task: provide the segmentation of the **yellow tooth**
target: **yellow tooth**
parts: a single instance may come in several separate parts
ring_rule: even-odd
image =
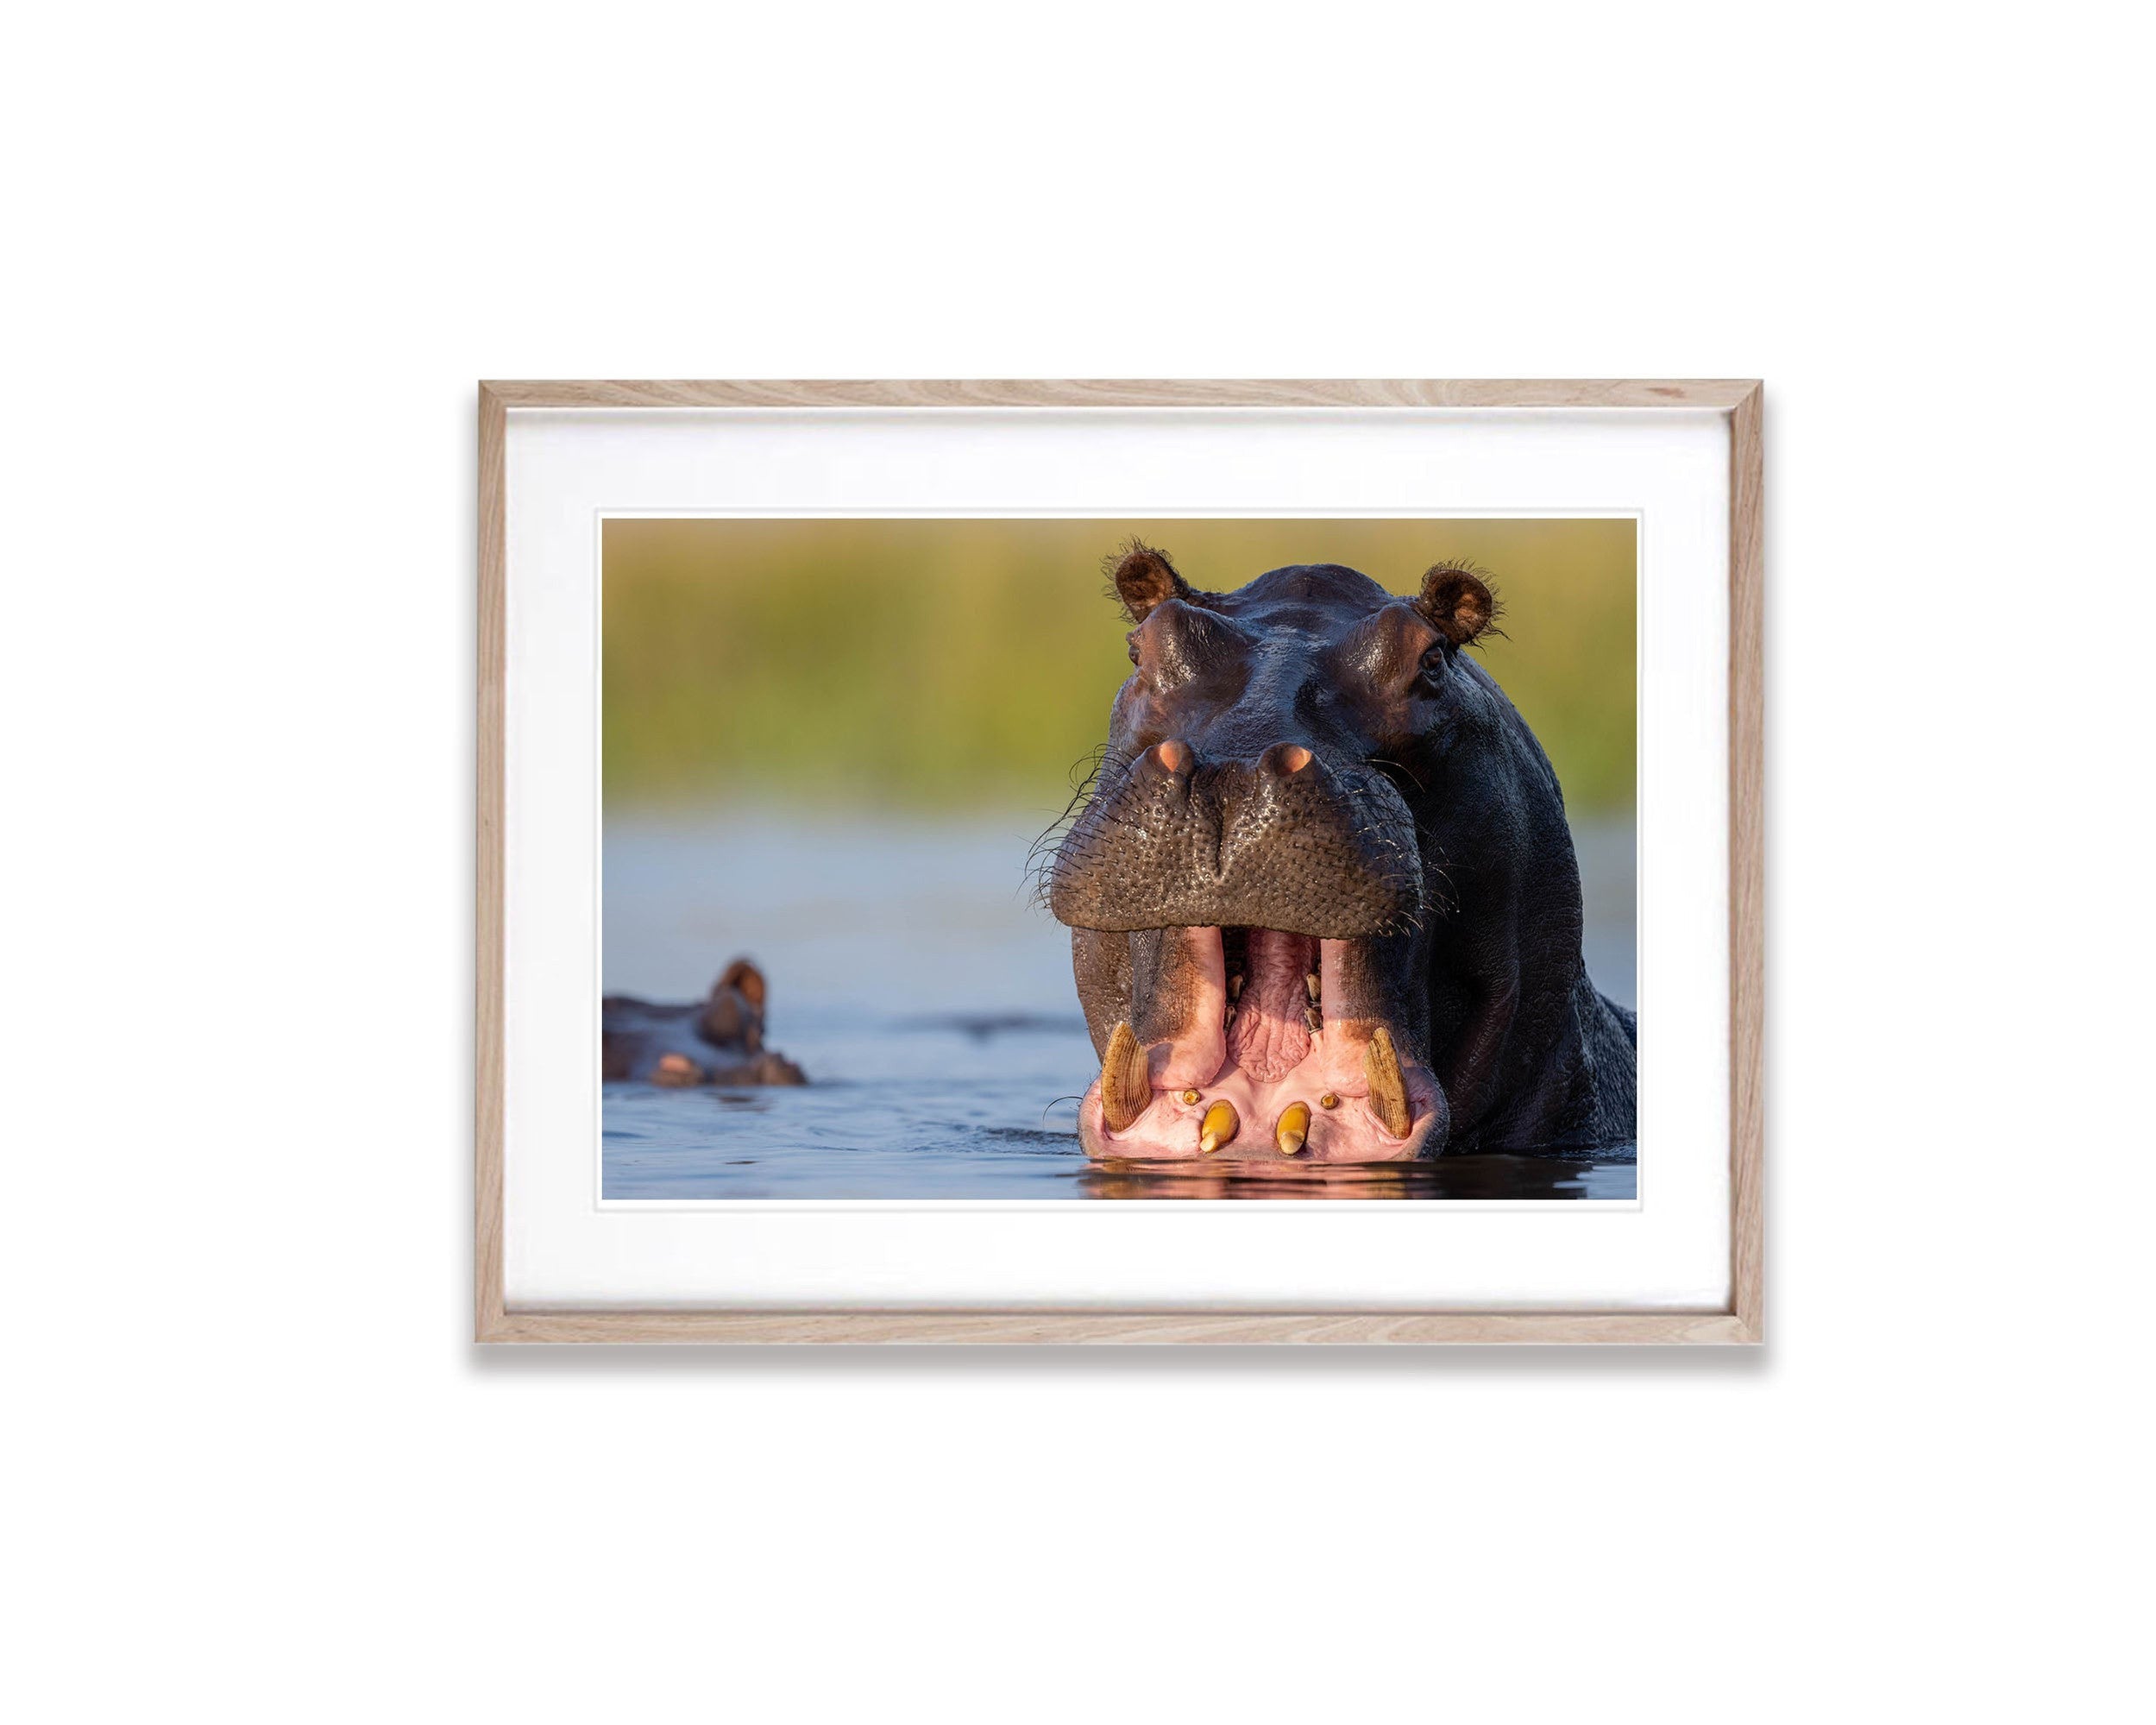
[[[1366,1048],[1363,1061],[1364,1074],[1369,1087],[1369,1105],[1390,1136],[1398,1138],[1407,1135],[1411,1121],[1403,1073],[1387,1029],[1378,1025]]]
[[[1235,1136],[1239,1128],[1239,1117],[1232,1105],[1223,1100],[1215,1102],[1206,1111],[1200,1124],[1199,1148],[1202,1155],[1210,1155]]]
[[[1306,1141],[1311,1120],[1311,1112],[1307,1104],[1298,1102],[1290,1105],[1281,1115],[1276,1125],[1276,1144],[1284,1155],[1292,1155],[1299,1152]]]
[[[1312,1004],[1316,1004],[1321,999],[1321,979],[1318,973],[1311,972],[1305,974],[1306,994]]]
[[[1152,1097],[1146,1054],[1127,1022],[1119,1021],[1114,1029],[1104,1058],[1101,1080],[1101,1092],[1104,1119],[1110,1132],[1125,1131],[1149,1105]]]

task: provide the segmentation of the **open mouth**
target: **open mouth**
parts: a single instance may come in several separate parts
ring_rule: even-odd
[[[1433,1079],[1411,1056],[1405,1060],[1387,1024],[1352,1012],[1346,962],[1361,943],[1260,928],[1195,926],[1168,932],[1181,941],[1190,975],[1189,1011],[1175,1036],[1144,1045],[1126,1023],[1115,1026],[1098,1078],[1080,1101],[1080,1137],[1088,1154],[1097,1158],[1367,1163],[1417,1156],[1443,1117],[1443,1098]]]

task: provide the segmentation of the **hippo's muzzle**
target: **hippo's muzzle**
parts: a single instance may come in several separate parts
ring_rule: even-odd
[[[1424,878],[1412,815],[1384,776],[1355,765],[1329,766],[1300,744],[1274,744],[1252,761],[1207,763],[1179,739],[1150,746],[1093,800],[1059,847],[1049,879],[1050,909],[1085,941],[1122,942],[1128,1005],[1107,1037],[1102,1074],[1080,1101],[1080,1141],[1094,1157],[1361,1162],[1412,1158],[1444,1144],[1446,1101],[1428,1066],[1426,1017],[1413,984],[1423,940]]]
[[[1424,878],[1412,817],[1399,792],[1382,775],[1361,767],[1329,766],[1300,744],[1277,743],[1253,761],[1202,764],[1189,745],[1172,739],[1147,749],[1089,805],[1059,847],[1049,878],[1049,908],[1059,921],[1075,928],[1123,932],[1201,924],[1273,929],[1329,940],[1397,933],[1419,926],[1424,909]]]

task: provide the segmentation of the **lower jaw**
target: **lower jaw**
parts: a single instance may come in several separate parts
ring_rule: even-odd
[[[1078,1135],[1086,1155],[1097,1160],[1200,1161],[1210,1163],[1364,1163],[1412,1160],[1436,1152],[1436,1110],[1418,1092],[1417,1072],[1405,1073],[1414,1115],[1407,1135],[1395,1138],[1373,1111],[1367,1096],[1349,1097],[1288,1080],[1260,1085],[1237,1070],[1223,1074],[1209,1085],[1158,1093],[1145,1111],[1119,1133],[1108,1127],[1097,1079],[1081,1099]],[[1203,1148],[1206,1116],[1221,1101],[1235,1110],[1235,1136],[1208,1151]],[[1298,1103],[1309,1111],[1304,1140],[1292,1149],[1279,1140],[1279,1124]],[[1194,1088],[1199,1099],[1187,1104],[1182,1097]]]
[[[1391,1131],[1373,1099],[1364,1056],[1375,1039],[1392,1047],[1399,1040],[1367,1019],[1326,1018],[1309,1032],[1307,1051],[1283,1072],[1276,1061],[1254,1061],[1257,1073],[1238,1063],[1224,1025],[1203,1018],[1209,1012],[1229,1017],[1224,980],[1217,1004],[1200,992],[1201,1030],[1157,1043],[1147,1051],[1152,1096],[1120,1130],[1109,1127],[1097,1078],[1081,1099],[1078,1126],[1082,1147],[1094,1160],[1197,1161],[1216,1164],[1367,1163],[1412,1160],[1443,1150],[1444,1104],[1433,1076],[1411,1059],[1394,1053],[1407,1099],[1410,1123],[1403,1134]],[[1320,942],[1324,992],[1338,999],[1344,941]],[[1195,929],[1185,932],[1202,966],[1219,964],[1220,930]],[[1207,1124],[1233,1123],[1225,1136],[1216,1129],[1207,1149]]]

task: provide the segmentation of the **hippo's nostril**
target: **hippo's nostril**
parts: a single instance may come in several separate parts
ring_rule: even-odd
[[[1299,772],[1311,762],[1312,755],[1310,750],[1298,745],[1283,742],[1269,748],[1261,759],[1261,764],[1267,771],[1283,776],[1292,776]]]

